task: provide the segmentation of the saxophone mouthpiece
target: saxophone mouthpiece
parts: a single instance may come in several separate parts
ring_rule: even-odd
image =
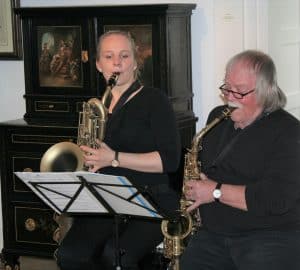
[[[108,80],[108,83],[107,83],[112,89],[116,84],[120,74],[120,72],[114,72]]]

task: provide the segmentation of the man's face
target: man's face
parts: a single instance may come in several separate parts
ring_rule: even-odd
[[[252,123],[262,111],[262,107],[258,103],[256,94],[256,90],[246,95],[240,99],[238,99],[230,92],[224,97],[227,101],[229,105],[233,105],[237,107],[231,114],[231,118],[235,123],[235,127],[243,128]],[[242,62],[235,63],[227,74],[225,79],[226,87],[231,90],[237,92],[242,93],[246,93],[256,88],[256,75],[248,69],[246,65]]]

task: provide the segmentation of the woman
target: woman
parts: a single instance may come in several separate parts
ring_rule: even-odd
[[[125,176],[136,186],[143,190],[146,186],[151,197],[161,208],[164,213],[177,209],[178,199],[176,193],[169,188],[169,179],[167,173],[175,171],[179,165],[180,153],[179,136],[172,108],[165,94],[160,90],[141,85],[137,79],[138,72],[135,43],[128,33],[117,31],[110,31],[100,37],[97,49],[97,57],[96,66],[107,81],[113,73],[120,73],[116,84],[112,89],[112,100],[108,109],[109,113],[104,141],[100,143],[99,149],[93,149],[86,146],[80,146],[85,153],[85,164],[89,167],[91,172]],[[58,263],[62,270],[89,269],[118,269],[117,266],[121,265],[123,269],[143,269],[141,263],[144,257],[152,251],[163,240],[160,228],[160,220],[155,220],[131,216],[127,216],[116,221],[113,216],[101,216],[76,217],[71,229],[63,241],[58,251]],[[117,249],[114,241],[115,235],[116,222],[118,222],[118,240],[119,244]],[[121,97],[127,94],[125,99]]]

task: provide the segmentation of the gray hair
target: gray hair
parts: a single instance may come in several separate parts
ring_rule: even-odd
[[[259,104],[263,107],[265,112],[271,112],[284,107],[286,104],[286,96],[277,84],[277,79],[276,68],[274,63],[270,56],[262,52],[254,50],[246,50],[232,57],[227,64],[226,69],[226,75],[230,72],[231,68],[237,63],[243,63],[245,68],[251,73],[256,74],[256,92]]]
[[[133,54],[134,61],[138,64],[138,52],[136,44],[134,39],[130,33],[131,32],[128,32],[120,30],[110,30],[101,35],[98,40],[97,48],[97,52],[96,59],[99,60],[101,53],[101,46],[104,39],[109,36],[114,35],[119,35],[125,37],[129,41]],[[136,68],[134,72],[134,78],[137,79],[139,75],[139,68]]]

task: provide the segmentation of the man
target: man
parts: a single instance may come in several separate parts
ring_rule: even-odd
[[[287,99],[277,84],[275,66],[271,58],[262,52],[250,50],[236,55],[227,64],[224,83],[220,88],[223,97],[228,105],[235,108],[229,119],[222,121],[204,136],[202,144],[203,149],[199,153],[202,172],[200,181],[188,181],[185,190],[186,199],[194,201],[187,211],[199,207],[202,220],[202,225],[198,232],[192,236],[184,253],[181,258],[180,270],[252,270],[281,269],[300,270],[300,124],[298,120],[283,109]],[[209,115],[208,123],[221,114],[224,105],[214,109]]]

